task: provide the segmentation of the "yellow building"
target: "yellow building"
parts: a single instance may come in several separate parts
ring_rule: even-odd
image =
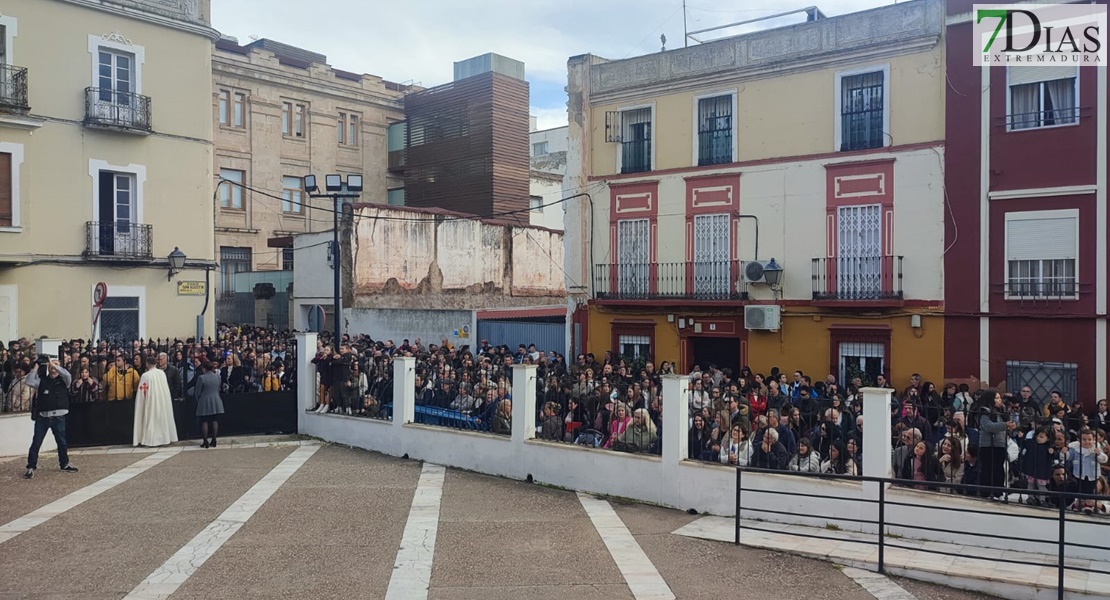
[[[193,335],[208,299],[200,285],[213,262],[212,42],[219,35],[209,26],[210,0],[171,2],[151,0],[6,0],[0,18],[0,334],[4,340],[26,337],[137,338]],[[99,282],[107,286],[95,328],[94,294]],[[177,247],[186,256],[182,270],[172,273],[170,256]],[[212,332],[213,312],[209,307],[205,318],[207,333]]]
[[[569,147],[563,196],[589,193],[568,202],[566,235],[568,287],[575,296],[580,348],[602,357],[606,351],[676,362],[683,373],[696,365],[749,366],[757,372],[801,370],[819,381],[831,372],[841,381],[859,374],[872,381],[881,371],[899,385],[913,373],[941,378],[943,361],[942,278],[945,202],[943,184],[944,92],[944,4],[939,0],[919,0],[825,19],[819,12],[807,22],[624,60],[584,55],[569,59]]]

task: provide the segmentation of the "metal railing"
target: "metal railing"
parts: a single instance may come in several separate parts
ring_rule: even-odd
[[[100,222],[86,222],[86,237],[85,256],[91,258],[145,260],[152,260],[152,226],[147,224],[139,224],[127,222],[104,223]]]
[[[1065,572],[1069,570],[1096,574],[1102,571],[1069,563],[1065,556],[1067,547],[1104,551],[1105,547],[1067,541],[1066,525],[1080,521],[1066,517],[1070,506],[1087,501],[1106,500],[1096,495],[1039,490],[1028,493],[1044,499],[1053,507],[1052,516],[953,506],[940,502],[924,505],[888,498],[887,485],[944,489],[967,496],[986,497],[1015,491],[1011,489],[984,486],[826,473],[809,473],[748,467],[736,467],[736,487],[734,529],[734,545],[741,545],[741,530],[760,531],[777,534],[877,546],[877,569],[879,573],[886,573],[886,548],[929,553],[956,558],[1039,567],[1057,567],[1057,594],[1061,600],[1065,597]],[[1031,538],[1027,535],[1006,535],[980,531],[959,531],[960,534],[1014,542],[1026,547],[1031,544],[1056,546],[1056,560],[1054,564],[975,554],[975,547],[951,544],[952,550],[939,550],[940,544],[929,547],[913,547],[903,542],[904,535],[887,532],[889,528],[930,533],[953,534],[952,528],[935,527],[891,521],[886,514],[889,506],[983,515],[1000,518],[1058,522],[1057,534],[1053,539]],[[875,540],[845,538],[807,533],[800,529],[768,528],[743,524],[742,512],[792,517],[803,516],[808,518],[875,526]],[[745,507],[742,499],[745,493],[821,500],[824,506],[840,501],[877,505],[876,519],[853,518],[835,514],[798,513],[764,508]],[[877,484],[877,498],[864,498],[859,494],[838,496],[825,489],[822,494],[806,494],[793,489],[743,488],[743,473],[760,474],[845,482]],[[1110,521],[1086,519],[1081,523],[1109,527]]]
[[[85,89],[85,113],[84,124],[87,126],[143,132],[151,132],[151,100],[148,96],[105,88],[96,88],[90,87]]]
[[[1073,124],[1078,122],[1080,114],[1080,107],[1058,109],[1009,114],[1006,117],[1006,124],[1010,130],[1022,130]]]
[[[731,117],[719,117],[725,123],[717,128],[699,131],[699,142],[698,165],[702,166],[732,163],[732,136]]]
[[[597,264],[594,268],[594,295],[596,299],[625,300],[657,300],[661,299],[714,301],[745,300],[748,294],[740,291],[740,273],[744,265],[743,261],[733,261],[617,264]]]
[[[21,112],[29,111],[28,98],[28,73],[27,68],[4,64],[0,64],[0,107]]]
[[[1001,286],[1006,299],[1031,300],[1063,300],[1076,299],[1082,290],[1081,285],[1075,277],[1047,277],[1045,278],[1030,278],[1024,279],[1012,278]]]
[[[647,172],[651,170],[651,143],[650,139],[629,141],[622,142],[621,155],[622,153],[621,169],[621,173],[625,174],[632,173]]]
[[[831,300],[842,301],[890,301],[903,299],[902,281],[903,277],[903,256],[879,256],[858,258],[812,258],[812,300],[823,301]]]

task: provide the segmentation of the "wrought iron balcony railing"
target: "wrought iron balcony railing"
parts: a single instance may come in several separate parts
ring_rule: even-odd
[[[29,111],[28,98],[28,73],[27,68],[4,64],[0,64],[0,109],[11,111],[24,112]]]
[[[644,140],[628,141],[622,143],[621,151],[622,155],[621,170],[623,174],[646,172],[651,171],[651,142],[649,138]]]
[[[594,268],[594,295],[596,299],[617,300],[652,300],[737,301],[746,299],[747,294],[740,291],[740,273],[743,265],[741,261],[693,262],[671,263],[597,264]]]
[[[138,224],[125,221],[115,222],[87,222],[85,257],[109,260],[149,260],[153,259],[152,246],[152,226],[147,224]]]
[[[820,258],[812,259],[812,298],[816,301],[834,301],[877,302],[898,301],[903,299],[902,281],[903,277],[902,266],[903,256],[883,256],[881,257],[854,257]]]
[[[85,89],[85,117],[84,122],[86,126],[142,133],[151,133],[151,101],[150,97],[128,92],[119,91],[108,88],[90,88]]]

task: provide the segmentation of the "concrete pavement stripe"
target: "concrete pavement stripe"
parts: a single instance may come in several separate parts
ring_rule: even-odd
[[[583,507],[609,551],[636,600],[674,600],[675,596],[630,532],[607,502],[579,492],[578,497]]]
[[[386,600],[418,600],[427,598],[430,582],[446,468],[442,466],[424,463],[410,511],[386,594]]]
[[[157,465],[169,458],[178,454],[181,449],[169,449],[157,452],[115,472],[89,485],[75,491],[20,518],[14,520],[0,527],[0,544],[5,542],[32,528],[41,524],[123,483]]]
[[[882,574],[855,568],[845,567],[842,570],[845,575],[852,579],[878,600],[918,600],[913,595]]]
[[[302,446],[295,450],[228,508],[223,513],[130,592],[123,600],[164,600],[170,596],[190,577],[255,514],[258,510],[321,446]]]

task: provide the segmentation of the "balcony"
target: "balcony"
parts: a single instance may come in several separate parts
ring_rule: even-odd
[[[855,306],[901,306],[904,301],[902,286],[902,256],[884,256],[880,257],[812,258],[812,298],[815,303],[848,304]]]
[[[594,298],[600,300],[634,300],[716,301],[723,302],[746,300],[748,294],[740,292],[741,261],[723,261],[717,262],[640,263],[636,264],[595,264],[594,269]]]
[[[84,126],[142,135],[148,135],[152,132],[151,123],[151,99],[143,95],[103,88],[89,88],[85,89],[85,111]]]
[[[153,259],[152,248],[152,225],[138,224],[123,221],[118,221],[114,223],[86,222],[86,242],[84,256],[90,259],[126,262],[131,261],[149,261]]]
[[[650,139],[621,142],[621,173],[624,174],[647,172],[651,170],[651,143]]]
[[[11,112],[25,113],[29,110],[28,99],[28,73],[27,68],[4,64],[0,64],[0,110]]]
[[[1079,283],[1074,276],[1050,277],[1015,277],[1002,284],[992,284],[992,291],[1003,293],[1006,300],[1036,303],[1060,303],[1079,300],[1081,295],[1089,294],[1092,286],[1086,283]]]

